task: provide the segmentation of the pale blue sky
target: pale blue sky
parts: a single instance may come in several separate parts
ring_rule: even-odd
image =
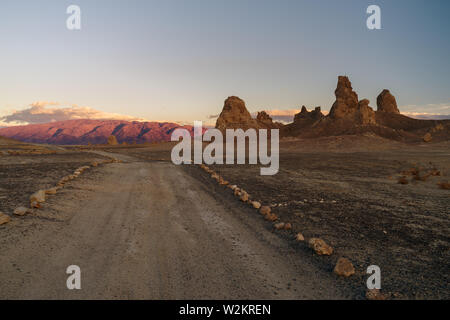
[[[0,5],[0,115],[8,114],[14,109],[22,109],[34,101],[50,101],[87,106],[106,112],[119,113],[152,120],[194,121],[206,119],[208,115],[219,114],[226,96],[237,95],[245,100],[250,111],[266,109],[291,109],[304,105],[311,107],[319,105],[328,111],[332,103],[338,75],[347,74],[361,99],[368,98],[376,109],[376,96],[384,88],[391,89],[403,111],[450,114],[450,1],[393,0],[389,1],[339,0],[322,1],[290,0],[211,0],[111,1],[43,0],[39,1],[1,0]],[[66,30],[66,8],[71,4],[80,5],[82,12],[82,28],[79,32]],[[374,3],[381,7],[382,29],[371,31],[366,28],[366,7]]]

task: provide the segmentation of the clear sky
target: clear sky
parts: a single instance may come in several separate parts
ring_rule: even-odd
[[[386,87],[396,96],[401,111],[450,114],[450,1],[382,0],[309,0],[163,0],[157,1],[145,0],[85,0],[42,0],[38,1],[2,0],[0,4],[0,117],[25,108],[35,101],[55,101],[65,105],[89,106],[101,112],[116,113],[151,120],[189,121],[202,120],[219,113],[227,96],[236,95],[244,99],[250,111],[320,106],[327,111],[331,106],[338,75],[348,75],[360,99],[368,98],[376,109],[376,96]],[[66,9],[71,3],[81,7],[81,31],[69,31],[66,27]],[[371,3],[381,6],[381,30],[369,30],[366,26],[366,9]]]

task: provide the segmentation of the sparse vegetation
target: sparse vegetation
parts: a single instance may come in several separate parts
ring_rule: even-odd
[[[292,221],[292,240],[298,243],[300,248],[305,248],[303,241],[316,237],[320,237],[331,244],[336,254],[349,258],[355,266],[356,275],[347,280],[359,279],[368,261],[379,260],[385,279],[385,292],[398,292],[405,297],[417,298],[416,294],[432,298],[449,296],[445,291],[438,289],[445,280],[448,242],[445,237],[448,226],[448,215],[445,211],[448,206],[448,198],[443,197],[444,190],[439,190],[437,183],[444,180],[449,169],[448,149],[432,144],[423,145],[418,151],[417,146],[395,145],[383,150],[377,148],[384,142],[373,138],[366,149],[359,144],[358,151],[350,148],[364,140],[353,136],[323,139],[323,143],[305,139],[288,141],[280,144],[280,171],[275,177],[263,177],[259,175],[257,166],[231,166],[210,165],[211,169],[250,193],[254,199],[263,199],[261,208],[275,211],[279,222]],[[420,275],[423,280],[419,283],[413,279],[398,274],[399,269]],[[332,271],[336,261],[325,256],[319,259]],[[398,178],[407,180],[407,185],[397,185]],[[415,265],[410,264],[411,253],[417,257]],[[426,261],[436,261],[431,268]]]
[[[407,178],[408,176],[412,176],[412,181],[419,181],[423,182],[428,181],[430,177],[441,176],[442,174],[440,170],[433,166],[427,169],[422,166],[418,166],[420,167],[411,167],[410,169],[401,171],[399,176],[398,179],[398,183],[401,184],[407,184],[410,182]]]
[[[110,145],[118,145],[118,142],[115,136],[114,135],[110,135],[107,140],[107,144]]]
[[[398,181],[399,184],[403,184],[404,185],[409,183],[408,179],[404,176],[403,176],[399,178]]]
[[[450,183],[448,182],[442,182],[438,183],[438,186],[442,189],[446,190],[450,190]]]

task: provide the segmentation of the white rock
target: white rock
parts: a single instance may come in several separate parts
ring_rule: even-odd
[[[274,225],[275,229],[280,230],[280,229],[284,229],[285,225],[285,223],[281,222],[279,223],[277,223]]]
[[[296,236],[296,240],[299,241],[304,241],[305,239],[302,233],[299,232]]]
[[[241,193],[240,200],[244,202],[248,201],[249,197],[248,193],[247,193],[244,191]]]
[[[40,203],[41,202],[45,202],[46,198],[45,191],[43,190],[39,190],[30,196],[30,202],[36,202]]]
[[[261,203],[257,201],[253,201],[252,204],[255,209],[259,209],[261,207]]]
[[[15,215],[22,216],[28,213],[29,213],[29,209],[24,207],[19,207],[15,209],[14,212]]]

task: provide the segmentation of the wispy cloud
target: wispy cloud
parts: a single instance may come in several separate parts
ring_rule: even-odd
[[[85,106],[80,106],[73,104],[69,106],[64,106],[57,102],[42,101],[38,101],[29,105],[29,107],[22,110],[14,111],[10,114],[0,118],[0,126],[7,126],[21,124],[31,124],[44,123],[67,120],[80,119],[116,120],[139,121],[144,121],[144,119],[122,114],[104,112]]]
[[[402,114],[413,118],[422,119],[439,120],[446,119],[450,119],[450,102],[445,103],[432,103],[424,105],[405,105],[399,107]]]
[[[287,123],[292,122],[295,114],[301,111],[299,110],[301,109],[283,109],[285,110],[279,109],[273,109],[269,110],[264,110],[272,119],[274,121],[285,123]],[[250,115],[255,118],[256,117],[258,112],[254,112]]]
[[[436,114],[432,113],[416,112],[404,112],[402,114],[412,118],[418,119],[431,120],[439,120],[450,119],[450,114]]]
[[[50,101],[37,101],[30,104],[31,107],[40,107],[53,106],[57,106],[62,105],[58,102]]]
[[[441,111],[450,110],[450,102],[445,102],[447,103],[433,103],[421,105],[416,105],[414,104],[399,106],[400,110],[404,112],[421,112],[434,113],[439,114]]]

